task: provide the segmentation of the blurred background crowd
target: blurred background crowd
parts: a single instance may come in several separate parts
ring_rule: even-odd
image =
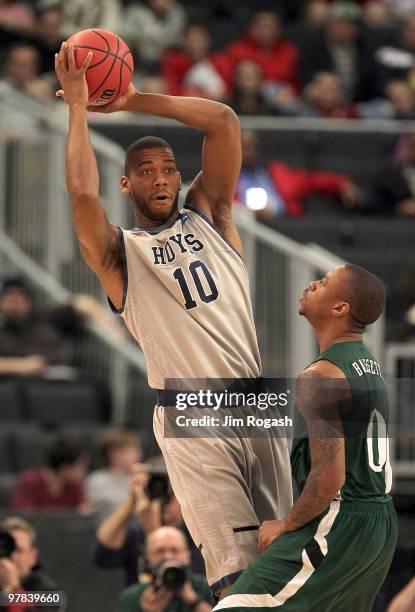
[[[55,51],[70,34],[88,27],[101,27],[120,34],[132,49],[136,67],[134,83],[139,90],[176,95],[195,95],[226,102],[241,116],[243,163],[235,194],[235,208],[262,223],[263,232],[275,230],[301,243],[313,242],[380,275],[388,289],[385,336],[388,343],[404,343],[410,355],[415,321],[414,244],[415,182],[415,0],[276,0],[267,2],[222,0],[0,0],[0,83],[39,103],[65,124],[62,101],[56,99],[57,82],[53,69]],[[71,222],[63,215],[48,222],[56,193],[49,181],[54,161],[56,174],[63,176],[63,158],[45,157],[44,120],[11,113],[0,119],[0,130],[5,147],[0,149],[0,168],[4,177],[0,224],[26,254],[55,274],[72,293],[54,303],[25,277],[38,274],[17,254],[18,267],[1,267],[0,309],[0,591],[61,590],[68,594],[68,603],[55,608],[72,612],[136,612],[156,606],[146,585],[163,580],[165,565],[175,558],[187,569],[160,609],[203,612],[212,609],[201,556],[189,538],[151,431],[153,395],[133,367],[123,373],[107,347],[129,343],[123,326],[104,306],[98,284],[88,274],[66,231]],[[385,612],[394,596],[415,573],[413,436],[410,431],[402,438],[396,456],[410,466],[396,496],[402,537],[395,561],[373,611]],[[139,125],[133,118],[90,115],[97,131],[124,147],[148,132],[166,137],[172,144],[186,183],[199,171],[201,136],[174,127]],[[281,363],[263,338],[277,344],[274,330],[264,329],[268,311],[282,304],[261,269],[251,280],[263,357],[275,375]],[[276,290],[292,291],[280,260],[267,259],[258,248],[257,261],[281,273]],[[410,361],[396,360],[399,375],[415,378],[415,358]],[[89,336],[98,325],[108,344],[94,345]],[[113,201],[108,177],[104,172],[103,199]],[[412,423],[412,387],[405,404]],[[120,396],[129,408],[122,416],[117,410]],[[273,320],[285,331],[286,319],[279,314]],[[33,609],[24,606],[9,608],[18,612]],[[128,394],[123,387],[123,376],[129,379]],[[268,293],[259,298],[263,285]]]
[[[19,89],[44,100],[54,100],[56,84],[52,70],[54,55],[63,40],[76,31],[89,27],[106,28],[121,35],[131,47],[136,63],[135,85],[140,89],[176,95],[196,95],[227,102],[241,115],[271,115],[305,117],[414,119],[415,109],[414,83],[415,23],[412,1],[386,0],[347,1],[312,0],[281,2],[257,2],[247,0],[237,5],[229,0],[202,3],[190,0],[150,0],[142,3],[129,0],[101,0],[91,3],[86,0],[2,0],[0,7],[0,39],[3,77]]]

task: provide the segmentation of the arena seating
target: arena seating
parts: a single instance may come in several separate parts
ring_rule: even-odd
[[[107,410],[101,399],[100,389],[92,382],[86,380],[72,381],[21,380],[15,379],[0,379],[0,506],[6,505],[14,485],[17,473],[23,470],[40,466],[44,462],[45,452],[55,436],[64,434],[79,440],[90,456],[92,466],[96,467],[99,462],[97,446],[98,433],[107,423]]]

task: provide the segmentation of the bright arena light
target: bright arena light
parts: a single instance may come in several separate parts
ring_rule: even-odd
[[[248,188],[246,191],[246,204],[249,209],[257,211],[262,210],[266,207],[268,200],[268,195],[265,189],[261,188]]]

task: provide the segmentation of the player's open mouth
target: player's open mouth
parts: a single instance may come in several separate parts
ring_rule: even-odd
[[[155,197],[154,195],[153,200],[156,200],[160,202],[165,202],[171,199],[171,196],[170,196],[166,194],[161,194],[156,196]]]

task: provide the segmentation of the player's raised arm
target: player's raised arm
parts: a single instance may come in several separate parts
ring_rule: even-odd
[[[188,200],[203,210],[215,223],[229,241],[241,252],[242,248],[238,234],[232,223],[231,210],[236,183],[240,170],[242,157],[241,152],[240,125],[238,117],[231,108],[221,103],[200,98],[171,96],[138,92],[131,84],[126,94],[111,104],[104,107],[90,108],[99,112],[112,112],[124,110],[149,114],[174,119],[194,128],[205,132],[202,160],[202,171],[196,178],[189,191]]]
[[[97,163],[90,141],[87,120],[88,89],[85,74],[93,55],[89,53],[82,67],[76,69],[73,46],[63,43],[60,52],[55,57],[55,69],[62,88],[57,94],[63,96],[69,107],[69,127],[66,157],[66,183],[72,206],[73,223],[83,257],[99,278],[115,306],[120,307],[122,299],[122,276],[119,262],[119,247],[117,231],[108,221],[99,199],[99,179]]]
[[[298,408],[306,422],[309,439],[311,469],[301,494],[286,517],[278,521],[265,521],[259,530],[259,549],[264,550],[281,534],[299,529],[326,510],[338,494],[345,481],[345,446],[340,415],[346,408],[351,397],[349,384],[341,371],[331,363],[322,361],[314,364],[302,373],[297,380],[296,399]]]

